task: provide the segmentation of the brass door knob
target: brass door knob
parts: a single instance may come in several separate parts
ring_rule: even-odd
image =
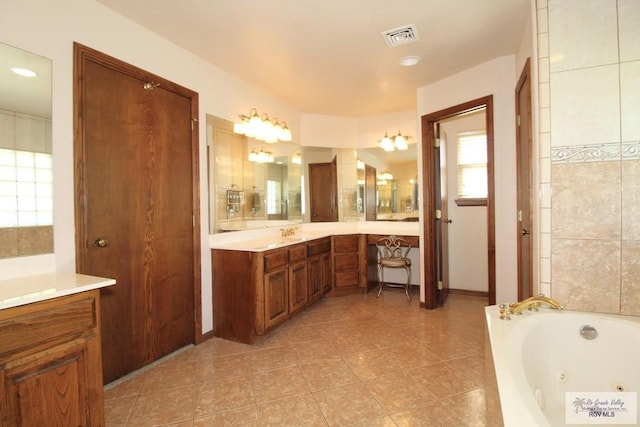
[[[99,237],[94,240],[93,245],[97,248],[104,248],[108,246],[108,242],[106,239]]]
[[[531,233],[528,230],[524,229],[522,229],[521,232],[522,235],[528,235]]]

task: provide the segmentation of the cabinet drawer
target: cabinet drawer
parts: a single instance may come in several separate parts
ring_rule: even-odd
[[[334,261],[335,271],[338,272],[350,271],[352,270],[357,271],[359,268],[359,258],[358,254],[343,254],[334,256]]]
[[[289,253],[287,248],[278,249],[264,253],[264,269],[265,273],[269,272],[280,267],[284,266],[288,264]]]
[[[292,262],[305,259],[307,254],[307,252],[306,245],[302,244],[303,245],[297,245],[289,247],[289,262]]]
[[[334,236],[334,253],[340,253],[357,252],[359,249],[359,235],[346,235],[342,236]]]
[[[0,321],[0,358],[39,346],[62,337],[79,337],[96,327],[95,302],[94,298],[87,298],[67,304],[17,316]],[[38,306],[34,305],[34,309]]]
[[[318,254],[331,251],[331,242],[329,238],[324,239],[308,243],[308,256],[312,256]]]
[[[357,287],[359,284],[359,273],[356,269],[355,271],[336,272],[335,277],[335,284],[336,288],[349,287]]]

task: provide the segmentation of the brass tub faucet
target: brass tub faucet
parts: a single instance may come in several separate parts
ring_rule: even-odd
[[[562,304],[553,299],[540,294],[540,295],[530,297],[522,301],[508,304],[502,304],[499,306],[500,310],[500,319],[510,320],[511,314],[521,315],[523,310],[527,309],[531,311],[537,311],[541,303],[548,305],[551,308],[561,310],[564,308]]]

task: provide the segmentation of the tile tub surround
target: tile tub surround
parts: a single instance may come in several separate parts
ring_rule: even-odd
[[[637,41],[640,36],[640,3],[634,0],[537,0],[538,135],[540,240],[540,290],[563,302],[568,309],[635,315],[640,315],[640,280],[637,275],[640,213],[640,123],[637,118],[640,113],[640,48]]]
[[[250,346],[216,338],[181,352],[105,388],[106,426],[132,426],[163,425],[202,426],[234,424],[248,426],[279,425],[302,425],[335,426],[339,425],[384,426],[420,425],[439,426],[489,426],[486,405],[495,401],[485,383],[486,330],[483,319],[485,299],[458,295],[450,296],[447,305],[437,310],[422,310],[415,299],[409,303],[401,290],[390,290],[381,297],[357,295],[322,300],[284,325],[257,345]]]

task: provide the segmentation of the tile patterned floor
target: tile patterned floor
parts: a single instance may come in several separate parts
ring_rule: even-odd
[[[189,427],[235,425],[250,426],[489,426],[486,404],[490,398],[485,391],[485,347],[484,298],[452,295],[445,306],[436,310],[420,309],[417,299],[409,303],[401,290],[386,290],[380,299],[373,294],[323,299],[285,323],[257,344],[250,346],[216,338],[178,353],[151,367],[105,387],[106,426],[164,426]]]

